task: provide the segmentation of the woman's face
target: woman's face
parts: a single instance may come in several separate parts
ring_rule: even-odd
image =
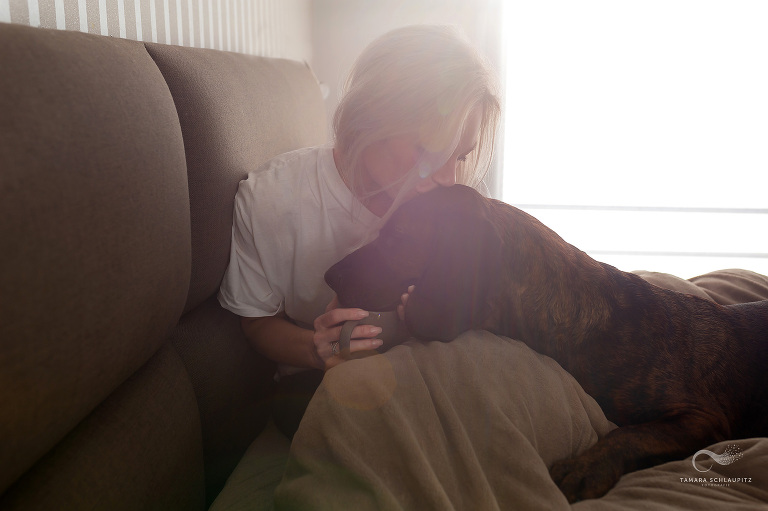
[[[427,162],[431,159],[440,161],[438,168],[425,177],[419,179],[411,190],[407,191],[403,199],[408,200],[419,194],[427,192],[439,186],[451,186],[456,184],[457,167],[478,144],[482,114],[481,108],[475,108],[467,118],[462,128],[458,144],[448,159],[444,161],[445,155],[435,158],[430,156],[441,152],[430,151],[429,144],[424,142],[418,134],[394,137],[371,144],[363,152],[364,173],[362,177],[368,189],[385,189],[385,191],[367,199],[363,198],[365,206],[378,216],[384,216],[400,191],[404,178],[417,164]]]

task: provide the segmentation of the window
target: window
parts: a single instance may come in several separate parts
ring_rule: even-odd
[[[768,3],[763,0],[579,0],[505,1],[503,18],[506,53],[505,129],[502,199],[534,215],[573,244],[598,259],[628,271],[639,269],[667,272],[687,278],[716,269],[740,267],[768,274],[768,32]]]

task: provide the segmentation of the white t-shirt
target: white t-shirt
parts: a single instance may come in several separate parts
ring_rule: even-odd
[[[218,297],[222,306],[240,316],[249,317],[272,316],[283,311],[300,326],[311,328],[316,317],[325,312],[325,308],[333,297],[333,292],[324,282],[325,271],[371,236],[379,225],[379,219],[357,201],[338,174],[332,155],[332,145],[296,150],[273,158],[259,169],[249,173],[247,179],[240,182],[235,201],[230,260]]]

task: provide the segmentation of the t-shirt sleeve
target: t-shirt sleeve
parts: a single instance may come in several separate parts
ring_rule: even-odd
[[[247,317],[262,317],[275,315],[283,309],[284,299],[273,287],[266,275],[265,266],[262,256],[268,256],[271,250],[259,250],[256,239],[269,239],[254,231],[261,230],[263,226],[254,224],[254,213],[249,205],[252,201],[249,196],[250,190],[241,184],[235,199],[230,260],[219,291],[218,298],[221,306],[240,316]]]

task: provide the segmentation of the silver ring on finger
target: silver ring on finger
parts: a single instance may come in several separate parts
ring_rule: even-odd
[[[339,341],[334,341],[332,342],[331,343],[331,352],[333,356],[339,355],[339,351],[340,345]]]

